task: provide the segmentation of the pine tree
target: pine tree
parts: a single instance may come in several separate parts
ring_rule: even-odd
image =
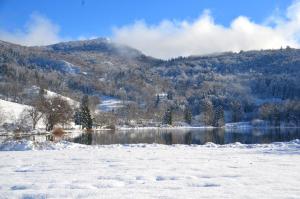
[[[83,96],[83,97],[81,101],[80,112],[80,122],[82,126],[82,129],[91,129],[93,124],[92,118],[91,117],[90,110],[88,104],[89,104],[89,100],[87,95]]]
[[[208,99],[204,99],[202,102],[201,107],[202,119],[202,123],[203,121],[204,125],[210,126],[213,125],[213,121],[214,115],[213,105],[211,101]]]
[[[168,91],[167,94],[167,99],[169,100],[173,100],[173,93],[170,91]]]
[[[160,102],[160,98],[158,94],[156,96],[155,107],[159,107],[158,106]]]
[[[172,108],[168,108],[166,112],[165,113],[163,120],[164,125],[165,124],[172,125],[173,121],[172,110]]]
[[[191,124],[192,120],[192,115],[191,111],[187,106],[184,111],[184,118],[186,123]]]
[[[81,111],[80,110],[76,110],[74,116],[74,121],[75,125],[81,125]]]
[[[220,105],[215,108],[214,109],[214,113],[213,126],[218,127],[220,127],[224,126],[225,122],[224,111],[223,106]]]

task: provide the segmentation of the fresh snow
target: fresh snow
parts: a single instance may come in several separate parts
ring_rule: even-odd
[[[0,99],[0,110],[4,112],[0,113],[4,115],[1,116],[4,116],[4,120],[3,123],[12,123],[16,122],[19,118],[21,114],[26,108],[30,108],[30,106],[24,105],[17,103],[7,101],[3,100]]]
[[[5,123],[14,124],[16,124],[19,119],[21,118],[22,114],[22,112],[26,109],[33,108],[30,106],[21,104],[4,100],[0,99],[0,117],[5,119],[4,120],[0,120],[0,127]],[[49,98],[56,96],[58,96],[65,100],[72,106],[79,107],[79,102],[76,101],[70,98],[63,96],[51,91],[47,90],[44,90],[46,91],[46,95],[45,96]],[[37,123],[37,126],[35,126],[39,129],[35,131],[37,132],[30,132],[33,133],[40,133],[40,130],[44,130],[45,126],[45,125],[42,119]],[[26,91],[30,93],[32,94],[36,93],[38,93],[38,87],[33,87],[30,89]],[[0,128],[0,134],[2,134],[4,130]],[[73,123],[69,125],[74,128],[75,127]],[[6,132],[4,133],[8,133],[10,132]]]
[[[182,126],[170,126],[166,125],[164,126],[155,126],[137,127],[119,126],[117,126],[117,129],[120,130],[152,130],[183,130],[200,129],[213,129],[218,127],[208,126],[188,126],[190,125]]]
[[[238,143],[227,145],[218,145],[210,143],[202,146],[175,145],[171,146],[153,144],[93,146],[88,146],[65,142],[52,143],[48,142],[12,141],[1,144],[0,149],[0,198],[111,198],[166,198],[170,199],[205,198],[300,198],[300,141],[296,140],[286,143],[279,143],[256,145],[243,145]]]
[[[234,123],[227,123],[225,124],[225,128],[230,129],[235,128],[244,129],[248,129],[253,127],[250,122],[238,122]]]
[[[79,67],[74,65],[74,64],[71,63],[64,60],[60,60],[63,62],[63,66],[62,71],[63,69],[65,73],[66,72],[72,74],[78,74],[80,71]]]
[[[72,106],[79,106],[79,102],[76,101],[68,97],[66,97],[62,95],[56,93],[49,90],[46,90],[45,88],[46,93],[46,97],[56,97],[56,96],[60,97],[66,101]]]
[[[123,106],[123,102],[120,100],[114,97],[108,96],[100,96],[101,103],[99,105],[99,109],[102,111],[106,112],[111,111],[116,109],[124,107]]]

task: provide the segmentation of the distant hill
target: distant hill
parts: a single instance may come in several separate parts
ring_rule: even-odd
[[[24,90],[33,86],[43,87],[74,99],[78,100],[83,94],[111,96],[123,100],[135,102],[139,108],[147,110],[157,106],[156,95],[160,93],[168,93],[169,98],[165,103],[177,107],[188,106],[192,109],[192,113],[197,116],[201,111],[201,100],[208,99],[214,103],[221,105],[227,110],[231,110],[233,101],[241,104],[245,112],[252,113],[258,108],[260,102],[294,100],[299,100],[300,94],[300,50],[291,48],[275,50],[266,50],[235,53],[221,53],[217,55],[181,57],[169,60],[162,60],[147,56],[133,48],[115,43],[106,39],[101,38],[92,40],[73,41],[38,47],[26,47],[0,41],[0,98],[25,103],[31,99],[27,96]]]

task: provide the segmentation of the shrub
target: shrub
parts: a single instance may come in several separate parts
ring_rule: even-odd
[[[55,128],[52,132],[53,135],[57,137],[62,137],[65,133],[65,131],[61,128]]]

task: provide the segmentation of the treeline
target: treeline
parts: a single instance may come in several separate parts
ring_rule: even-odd
[[[291,124],[295,126],[299,126],[300,124],[300,101],[294,101],[288,100],[282,103],[267,103],[262,105],[259,109],[259,115],[262,120],[268,121],[271,125],[275,126],[279,126],[282,124],[280,123],[285,123],[287,125]]]
[[[281,123],[289,123],[298,126],[299,117],[296,106],[300,98],[300,77],[299,64],[300,50],[290,48],[277,50],[254,51],[235,53],[225,53],[217,55],[207,56],[182,57],[165,61],[147,57],[132,49],[126,49],[130,54],[122,54],[117,50],[117,46],[103,40],[64,43],[46,47],[35,47],[29,48],[6,43],[0,41],[0,98],[7,100],[25,104],[31,104],[32,93],[28,92],[33,86],[51,90],[64,96],[80,101],[85,94],[89,96],[91,114],[95,124],[100,126],[105,123],[109,125],[137,123],[142,126],[146,121],[160,124],[172,124],[178,122],[216,126],[221,126],[226,122],[250,121],[256,119],[268,120],[271,124],[278,120],[276,116],[264,116],[277,114],[279,108]],[[97,95],[113,96],[123,101],[123,107],[108,113],[94,112]],[[68,71],[66,67],[66,61],[73,65],[75,72]],[[167,99],[158,99],[157,96],[161,93],[167,93]],[[289,111],[294,114],[288,116]]]

